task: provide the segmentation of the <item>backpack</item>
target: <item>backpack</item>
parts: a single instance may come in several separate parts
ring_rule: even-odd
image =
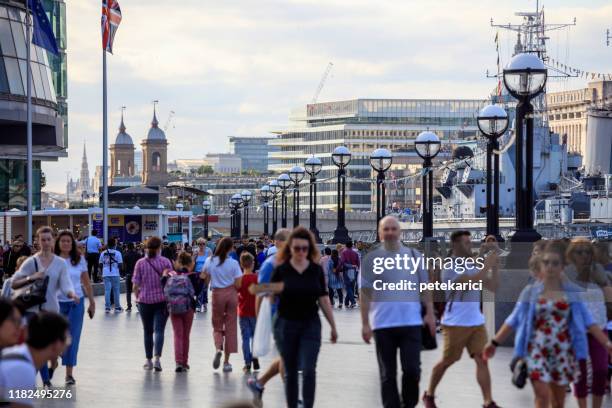
[[[195,291],[189,277],[189,274],[178,274],[175,271],[169,278],[164,288],[164,294],[167,300],[167,306],[170,314],[183,314],[187,312],[192,308],[193,298],[195,294]]]

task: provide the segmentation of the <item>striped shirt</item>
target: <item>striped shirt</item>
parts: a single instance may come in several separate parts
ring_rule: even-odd
[[[161,279],[163,272],[166,268],[172,271],[173,267],[170,261],[166,258],[158,255],[154,258],[145,257],[140,259],[136,262],[132,279],[132,283],[139,286],[139,293],[137,301],[144,304],[152,304],[166,301],[164,294]]]

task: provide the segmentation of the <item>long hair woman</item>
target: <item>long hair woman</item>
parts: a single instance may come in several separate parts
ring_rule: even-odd
[[[42,226],[37,230],[35,234],[38,247],[38,251],[32,256],[27,259],[15,273],[12,278],[12,289],[16,290],[31,283],[35,280],[49,278],[45,299],[45,303],[27,308],[26,315],[30,318],[41,310],[44,310],[59,313],[59,308],[58,295],[61,293],[76,303],[80,303],[80,299],[75,292],[70,277],[69,277],[65,260],[54,254],[54,242],[53,229],[48,226]],[[40,369],[42,379],[45,386],[50,387],[52,372],[50,373],[46,363]]]
[[[312,233],[303,227],[297,227],[293,231],[279,254],[279,264],[272,273],[271,283],[258,285],[257,291],[270,291],[277,294],[279,298],[277,317],[274,324],[274,337],[281,356],[285,371],[285,389],[286,403],[289,408],[298,407],[298,370],[302,370],[303,385],[302,390],[303,407],[308,408],[314,406],[316,382],[316,365],[321,342],[321,323],[318,312],[320,307],[331,328],[331,342],[336,343],[337,334],[332,309],[325,282],[324,272],[319,264],[319,251]]]
[[[56,239],[55,244],[54,253],[64,259],[67,268],[68,274],[71,280],[76,294],[80,300],[78,303],[60,294],[58,298],[61,313],[67,318],[70,324],[70,333],[73,340],[62,356],[62,365],[66,366],[65,380],[67,386],[75,384],[75,380],[73,376],[73,369],[76,365],[81,333],[83,324],[85,310],[84,303],[84,297],[87,296],[89,302],[88,311],[90,318],[93,318],[95,311],[95,302],[92,288],[88,273],[87,264],[85,259],[78,250],[76,241],[72,232],[65,230],[59,233]]]
[[[513,330],[517,331],[515,338],[514,357],[526,362],[528,377],[535,393],[535,408],[564,407],[567,385],[576,381],[578,372],[578,361],[586,359],[589,353],[588,349],[587,332],[608,351],[612,350],[612,344],[594,320],[581,296],[581,289],[562,277],[565,264],[564,246],[554,241],[546,245],[541,254],[541,281],[528,285],[521,293],[513,311],[484,351],[486,358],[492,358],[496,348]]]
[[[582,297],[595,322],[602,330],[606,331],[607,320],[606,297],[612,302],[612,287],[602,266],[595,261],[595,247],[585,238],[575,238],[570,243],[566,253],[568,264],[565,272],[568,277],[582,289]],[[587,334],[589,354],[592,370],[592,383],[590,389],[592,396],[592,408],[601,408],[606,389],[608,366],[608,354],[606,348],[599,344],[591,334]],[[587,406],[587,399],[589,391],[588,383],[587,360],[579,360],[580,380],[575,384],[574,393],[581,408]]]
[[[233,248],[233,241],[229,237],[224,237],[219,241],[213,257],[209,257],[206,261],[201,276],[212,289],[212,315],[213,335],[216,351],[213,361],[213,369],[219,369],[222,355],[224,355],[223,372],[232,372],[232,366],[229,361],[231,353],[237,353],[237,316],[238,294],[241,284],[242,273],[238,262],[229,256]]]
[[[161,279],[165,271],[173,270],[170,260],[161,255],[162,240],[158,237],[152,237],[147,240],[145,257],[140,259],[136,263],[132,280],[134,293],[137,301],[144,332],[144,343],[146,360],[143,369],[148,370],[162,371],[160,360],[164,342],[164,331],[168,316],[166,301],[162,286]],[[154,363],[152,360],[155,355]]]

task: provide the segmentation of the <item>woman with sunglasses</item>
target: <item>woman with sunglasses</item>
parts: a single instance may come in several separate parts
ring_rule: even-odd
[[[73,301],[62,294],[58,295],[58,299],[61,313],[67,318],[70,324],[70,332],[72,339],[72,343],[65,351],[62,356],[62,363],[66,368],[65,381],[66,385],[74,385],[73,369],[76,365],[81,333],[83,324],[85,310],[84,303],[85,294],[90,302],[87,311],[90,318],[93,318],[95,311],[95,301],[86,261],[77,248],[77,243],[71,231],[64,230],[59,233],[55,243],[54,253],[64,259],[67,269],[69,275],[76,293],[80,300],[78,303]]]
[[[285,392],[287,407],[292,408],[298,407],[298,370],[302,370],[302,397],[303,407],[308,408],[314,406],[316,379],[316,364],[321,344],[321,323],[318,312],[320,307],[331,328],[331,342],[336,343],[337,333],[330,301],[326,287],[324,273],[319,263],[319,253],[312,233],[303,227],[297,227],[292,232],[286,244],[279,253],[278,264],[273,273],[270,284],[258,284],[254,291],[276,293],[279,298],[277,317],[274,323],[274,337],[281,356],[285,371]]]
[[[576,238],[571,241],[566,253],[569,264],[566,268],[565,273],[581,290],[582,297],[594,320],[599,327],[606,332],[607,322],[606,299],[612,303],[612,287],[602,266],[595,261],[595,254],[593,245],[586,238]],[[592,396],[592,408],[600,408],[606,391],[608,364],[608,354],[606,348],[601,346],[591,334],[587,334],[590,360],[592,369],[592,383],[590,389]],[[587,382],[587,361],[584,359],[579,361],[580,373],[580,380],[574,385],[574,393],[581,408],[586,408],[589,389]]]
[[[612,343],[596,323],[581,297],[581,289],[562,277],[565,264],[564,246],[552,240],[544,249],[541,255],[541,281],[528,285],[521,293],[514,310],[485,349],[484,354],[487,359],[493,357],[497,346],[504,341],[513,330],[517,330],[514,348],[514,357],[526,361],[528,377],[535,393],[535,408],[564,407],[567,386],[577,380],[578,366],[577,361],[588,358],[588,349],[587,332],[608,351],[612,351]]]

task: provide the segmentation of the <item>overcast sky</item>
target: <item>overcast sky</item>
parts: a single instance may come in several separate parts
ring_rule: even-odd
[[[326,101],[358,98],[484,98],[495,85],[495,80],[485,77],[486,70],[495,71],[495,30],[489,26],[491,17],[498,23],[520,22],[513,12],[535,10],[535,0],[226,0],[183,0],[179,3],[158,0],[119,0],[124,17],[114,41],[114,55],[108,56],[109,98],[109,145],[116,136],[122,104],[127,106],[125,121],[129,133],[138,146],[147,133],[152,116],[152,100],[157,99],[160,125],[165,125],[170,111],[175,111],[175,117],[167,132],[170,160],[178,158],[201,158],[208,152],[228,151],[227,135],[262,136],[287,125],[289,110],[310,102],[328,62],[335,64],[318,101]],[[54,163],[42,163],[48,185],[47,190],[61,192],[65,190],[66,170],[75,179],[79,174],[83,143],[87,144],[90,175],[102,161],[102,114],[100,0],[67,0],[69,110],[69,157]],[[576,16],[578,25],[568,30],[551,33],[548,47],[550,56],[576,68],[594,72],[612,72],[612,48],[605,47],[605,30],[612,27],[612,5],[606,0],[544,0],[547,22],[569,22]],[[516,40],[516,35],[500,31],[502,64],[507,61]],[[552,89],[571,89],[584,86],[584,80],[552,81]]]

